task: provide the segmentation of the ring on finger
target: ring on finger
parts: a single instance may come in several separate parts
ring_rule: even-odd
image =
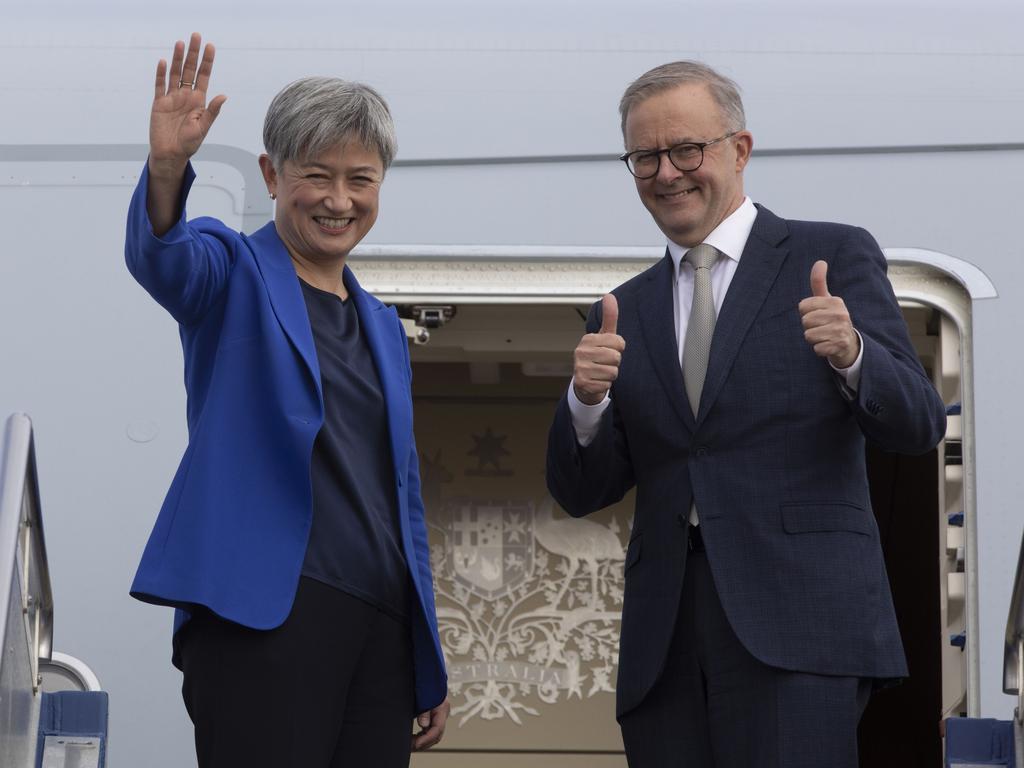
[[[179,80],[178,87],[179,89],[187,86],[192,89],[194,89],[196,82],[187,82],[183,80]]]

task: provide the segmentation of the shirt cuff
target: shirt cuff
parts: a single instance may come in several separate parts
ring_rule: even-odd
[[[596,436],[599,430],[601,417],[611,402],[610,395],[606,393],[604,399],[596,405],[588,405],[579,400],[575,393],[574,378],[570,383],[567,399],[573,425],[579,445],[586,448]]]
[[[859,332],[855,328],[859,341],[859,352],[855,361],[847,368],[838,368],[829,361],[829,364],[836,373],[841,379],[841,388],[844,395],[850,400],[854,400],[858,390],[864,351],[864,345],[863,338]]]

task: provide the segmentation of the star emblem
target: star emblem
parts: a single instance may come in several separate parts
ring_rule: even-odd
[[[477,467],[474,474],[483,474],[487,466],[493,467],[493,474],[504,474],[500,464],[501,457],[511,454],[504,446],[508,435],[496,435],[492,428],[488,426],[482,435],[471,435],[475,444],[473,448],[467,452],[467,456],[476,456],[478,461]]]

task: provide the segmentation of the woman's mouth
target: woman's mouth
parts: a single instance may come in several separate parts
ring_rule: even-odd
[[[334,218],[336,217],[315,216],[314,219],[322,229],[332,233],[342,232],[354,221],[354,217]]]

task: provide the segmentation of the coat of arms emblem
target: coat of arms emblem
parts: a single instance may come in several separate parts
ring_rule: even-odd
[[[615,519],[606,526],[593,521],[555,518],[553,501],[548,497],[537,506],[533,501],[461,499],[446,500],[431,516],[438,537],[431,549],[439,628],[448,663],[452,711],[459,725],[477,717],[487,720],[507,718],[520,725],[523,715],[539,715],[538,703],[553,704],[562,699],[591,697],[601,692],[612,692],[617,660],[622,599],[624,546]]]

